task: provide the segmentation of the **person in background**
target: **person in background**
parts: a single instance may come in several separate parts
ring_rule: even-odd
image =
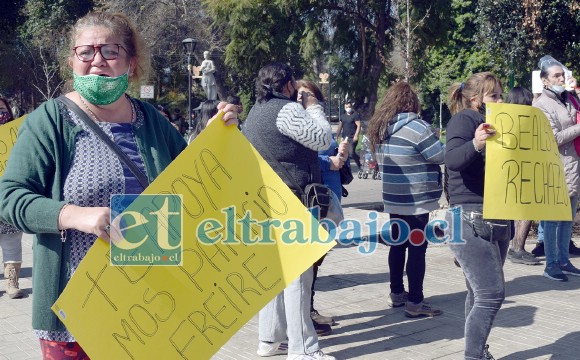
[[[179,126],[171,121],[171,117],[170,113],[166,108],[161,105],[157,105],[157,109],[172,125],[178,132],[179,130]]]
[[[140,194],[146,185],[139,180],[139,172],[150,183],[187,147],[185,140],[152,105],[126,95],[130,82],[138,83],[149,67],[149,59],[144,42],[129,19],[125,15],[102,12],[90,12],[75,23],[70,32],[68,65],[71,69],[75,90],[64,96],[79,107],[77,111],[65,104],[67,100],[49,100],[41,105],[27,117],[21,127],[4,174],[0,180],[0,198],[4,199],[0,211],[0,219],[13,225],[20,230],[35,234],[34,241],[32,325],[40,341],[43,359],[88,359],[85,352],[51,309],[86,254],[98,237],[110,241],[110,200],[112,194]],[[134,172],[81,120],[81,116],[90,118],[131,160],[139,171]],[[229,125],[237,125],[234,106],[224,103],[219,106],[226,113],[222,119]]]
[[[256,102],[249,113],[244,125],[244,134],[248,140],[295,194],[300,194],[306,185],[321,182],[321,173],[316,152],[329,148],[332,137],[330,123],[325,119],[322,107],[314,96],[307,98],[303,106],[297,103],[297,85],[289,66],[282,63],[272,63],[261,68],[255,81]],[[287,360],[334,360],[335,357],[324,354],[320,348],[317,335],[312,322],[309,303],[314,270],[310,267],[263,308],[259,314],[259,343],[257,352],[259,356],[270,356],[288,353]],[[294,179],[286,179],[289,174]],[[279,169],[282,165],[286,171]]]
[[[240,97],[234,95],[230,95],[229,97],[228,95],[227,102],[229,103],[237,106],[237,110],[239,114],[242,114],[243,112],[243,105],[240,99]]]
[[[360,170],[361,167],[361,163],[359,155],[356,152],[356,148],[358,144],[358,140],[361,129],[361,118],[359,114],[354,109],[353,104],[347,102],[344,106],[345,112],[340,121],[336,133],[337,139],[343,139],[347,137],[351,143],[351,149],[350,154]]]
[[[19,288],[19,281],[22,262],[22,238],[23,232],[6,223],[0,222],[0,248],[2,249],[4,270],[4,277],[6,285],[6,293],[10,299],[21,298],[24,296],[24,292]],[[7,99],[0,97],[0,126],[12,121],[14,118],[12,110]]]
[[[486,344],[496,315],[505,299],[505,281],[503,269],[513,229],[513,221],[494,221],[492,227],[487,219],[483,220],[483,203],[485,168],[485,153],[486,139],[495,134],[495,130],[485,127],[485,103],[502,102],[502,84],[491,72],[475,73],[465,83],[455,83],[449,88],[448,103],[452,116],[447,126],[445,160],[448,177],[449,210],[446,214],[446,220],[451,224],[455,214],[459,213],[461,217],[461,234],[465,243],[448,245],[464,273],[467,289],[465,308],[465,342],[464,359],[493,359]]]
[[[318,151],[318,158],[320,166],[323,183],[329,187],[337,196],[340,201],[342,194],[342,185],[340,177],[339,169],[343,167],[348,159],[348,149],[350,145],[345,139],[339,146],[333,137],[329,149]],[[315,309],[314,305],[315,285],[319,269],[326,255],[324,255],[318,261],[313,264],[313,280],[311,289],[310,314],[316,331],[319,336],[329,335],[332,331],[331,325],[335,324],[332,317],[322,315]],[[315,97],[319,104],[324,102],[324,98],[321,91],[315,83],[307,80],[297,80],[298,94],[298,103],[305,104],[309,103],[307,97]]]
[[[187,132],[189,128],[189,125],[184,117],[182,116],[181,111],[179,108],[175,108],[174,111],[174,115],[172,121],[173,124],[177,126],[181,135],[184,136]]]
[[[196,124],[188,139],[188,144],[190,144],[199,134],[202,130],[204,130],[208,123],[208,121],[216,115],[218,111],[218,104],[221,102],[217,100],[207,100],[200,105],[200,113],[199,117],[196,122]],[[237,105],[231,104],[234,106],[238,109]]]
[[[234,95],[230,95],[229,97],[228,95],[227,102],[229,103],[237,106],[237,109],[239,114],[243,114],[243,105],[241,101],[240,97]],[[241,131],[243,126],[243,121],[240,121],[238,127]]]
[[[544,221],[539,221],[537,229],[537,240],[536,244],[534,248],[531,252],[535,257],[541,257],[545,256],[544,243]],[[573,241],[571,239],[569,254],[580,255],[580,249],[576,247]]]
[[[398,82],[387,90],[379,108],[369,122],[367,132],[370,142],[372,153],[376,154],[382,173],[383,188],[382,193],[384,211],[388,213],[391,221],[398,220],[407,224],[412,232],[415,229],[424,230],[429,220],[429,213],[439,208],[439,202],[442,192],[441,164],[444,160],[444,145],[440,142],[434,129],[419,117],[420,103],[416,93],[407,82]],[[408,317],[431,316],[441,315],[442,311],[433,307],[424,300],[423,287],[426,268],[426,252],[428,242],[424,239],[420,245],[412,244],[408,239],[401,244],[390,246],[388,261],[389,267],[391,292],[389,296],[393,307],[405,306],[405,313]],[[393,239],[399,239],[400,225],[391,228]],[[405,264],[409,291],[405,291],[403,279]]]
[[[578,95],[580,91],[577,87],[576,80],[572,77],[569,84],[573,87],[572,91],[565,91],[564,66],[550,56],[544,56],[539,60],[540,76],[544,87],[541,95],[533,101],[533,105],[544,112],[550,123],[558,148],[563,165],[570,200],[572,221],[544,221],[544,248],[546,259],[546,265],[543,276],[549,279],[559,281],[568,281],[567,275],[580,276],[580,270],[573,266],[569,260],[569,252],[572,233],[573,220],[575,216],[580,186],[580,157],[576,150],[574,142],[580,135],[580,126],[577,122],[577,114],[579,110],[575,106],[578,102]]]
[[[519,220],[515,222],[515,235],[512,243],[512,247],[508,250],[508,257],[511,262],[529,265],[540,265],[541,263],[534,255],[526,251],[524,247],[529,232],[531,227],[532,221],[528,220]],[[531,106],[533,99],[533,93],[527,89],[520,86],[516,86],[510,90],[506,98],[505,102],[511,104],[515,104]]]

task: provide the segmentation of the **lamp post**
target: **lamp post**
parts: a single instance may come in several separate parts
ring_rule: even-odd
[[[193,126],[191,117],[192,113],[191,100],[192,83],[191,64],[191,56],[195,49],[197,43],[196,39],[192,38],[187,38],[182,41],[183,46],[187,56],[188,81],[188,117],[187,121],[189,128],[190,132]]]
[[[340,114],[341,110],[341,99],[339,94],[335,94],[334,96],[337,101],[337,111],[338,121],[340,124],[341,116]]]
[[[331,85],[330,80],[330,77],[328,80],[328,88],[329,92],[328,95],[328,99],[329,105],[328,103],[329,115],[328,120],[330,124],[331,122],[332,100]],[[324,57],[325,56],[327,68],[328,73],[330,74],[330,67],[328,64],[328,60],[332,52],[327,50],[323,52]]]

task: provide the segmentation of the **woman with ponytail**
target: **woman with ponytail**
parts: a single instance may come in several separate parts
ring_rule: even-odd
[[[448,104],[453,116],[448,124],[445,163],[449,178],[448,182],[449,210],[446,216],[447,221],[451,222],[455,213],[461,214],[461,237],[465,243],[449,245],[463,271],[466,279],[467,295],[465,306],[465,359],[493,359],[486,344],[494,319],[502,304],[505,297],[505,284],[503,268],[513,230],[513,222],[482,219],[483,204],[486,139],[496,133],[485,124],[485,103],[501,102],[502,88],[500,81],[490,72],[473,74],[465,83],[456,83],[449,89]]]

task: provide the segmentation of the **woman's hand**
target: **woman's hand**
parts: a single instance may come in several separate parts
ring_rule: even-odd
[[[347,140],[347,138],[346,138],[342,140],[338,147],[338,154],[345,162],[350,150],[351,145]]]
[[[66,205],[61,211],[59,215],[59,227],[61,230],[74,229],[87,233],[96,235],[107,241],[111,240],[109,234],[110,228],[110,209],[107,207],[82,207],[74,205]]]
[[[344,161],[341,157],[337,155],[338,156],[331,156],[329,157],[330,163],[330,170],[335,171],[337,171],[344,166]]]
[[[491,124],[483,123],[479,125],[474,134],[473,144],[475,148],[478,152],[482,151],[485,147],[486,143],[486,139],[496,134],[496,129],[491,128]]]
[[[235,125],[237,126],[239,122],[237,117],[239,108],[237,105],[232,104],[225,102],[220,102],[217,106],[218,114],[214,115],[210,120],[209,118],[207,125],[208,125],[213,121],[218,118],[221,112],[225,113],[223,115],[222,121],[224,121],[227,126]]]
[[[313,94],[309,92],[303,91],[298,93],[297,101],[302,104],[305,109],[312,105],[318,104],[318,101],[314,94]]]

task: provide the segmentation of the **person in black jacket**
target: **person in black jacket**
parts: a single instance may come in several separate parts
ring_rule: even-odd
[[[445,158],[445,163],[449,178],[447,188],[450,207],[446,217],[451,224],[454,213],[459,212],[462,218],[461,227],[463,244],[450,244],[450,248],[464,272],[468,291],[465,306],[465,359],[493,359],[486,344],[495,316],[502,304],[505,297],[505,284],[503,268],[513,230],[513,221],[496,221],[494,227],[482,219],[485,170],[485,153],[486,139],[494,134],[495,130],[485,127],[485,103],[501,102],[502,88],[500,81],[490,72],[473,74],[465,83],[456,83],[449,89],[448,104],[453,115],[447,127],[447,140]]]
[[[308,97],[304,107],[297,102],[297,85],[289,66],[281,63],[272,63],[261,68],[255,83],[257,101],[248,114],[243,131],[248,140],[278,174],[295,194],[300,191],[296,186],[303,188],[310,183],[321,182],[321,173],[318,160],[318,151],[329,147],[332,139],[330,124],[326,121],[322,107],[315,97]],[[263,308],[259,314],[259,336],[258,355],[264,357],[289,353],[287,360],[337,360],[333,356],[325,354],[321,351],[310,313],[310,299],[313,276],[313,270],[311,266]]]

